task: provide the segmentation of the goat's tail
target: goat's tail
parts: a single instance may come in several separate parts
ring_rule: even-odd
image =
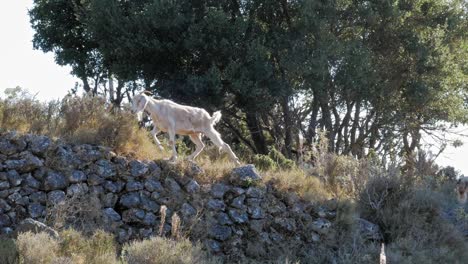
[[[222,116],[221,111],[216,111],[216,113],[215,111],[211,117],[211,121],[210,119],[212,125],[214,126],[215,124],[219,122]]]

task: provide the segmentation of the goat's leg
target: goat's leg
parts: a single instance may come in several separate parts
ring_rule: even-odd
[[[156,143],[160,151],[163,151],[163,148],[160,141],[158,140],[157,135],[159,132],[159,131],[155,124],[151,132]]]
[[[206,130],[205,135],[217,146],[222,150],[226,152],[227,152],[231,159],[236,165],[240,165],[239,159],[238,158],[233,152],[229,145],[222,140],[220,134],[212,127],[207,131]]]
[[[173,146],[172,147],[173,154],[170,160],[172,161],[176,161],[177,157],[177,154],[175,142],[175,137],[176,135],[174,130],[173,129],[169,129],[168,131],[169,137],[169,145]]]
[[[189,135],[192,142],[196,145],[196,149],[192,154],[188,156],[188,160],[191,161],[193,161],[201,152],[204,149],[205,145],[202,141],[202,134],[200,133],[196,133],[198,134],[193,134]]]

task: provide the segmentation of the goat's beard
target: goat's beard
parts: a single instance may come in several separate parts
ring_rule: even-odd
[[[138,122],[142,122],[143,120],[143,111],[139,111],[138,113],[137,111],[137,116]]]

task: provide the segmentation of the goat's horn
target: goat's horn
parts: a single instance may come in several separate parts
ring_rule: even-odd
[[[150,91],[146,90],[141,93],[148,95],[152,95],[154,94]]]

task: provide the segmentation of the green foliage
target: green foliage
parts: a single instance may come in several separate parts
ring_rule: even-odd
[[[264,171],[273,170],[277,169],[277,165],[273,159],[269,156],[260,154],[257,154],[253,157],[252,162],[255,166],[257,168]]]
[[[19,263],[19,254],[14,240],[9,238],[4,237],[0,237],[0,262],[6,264],[15,264]]]

